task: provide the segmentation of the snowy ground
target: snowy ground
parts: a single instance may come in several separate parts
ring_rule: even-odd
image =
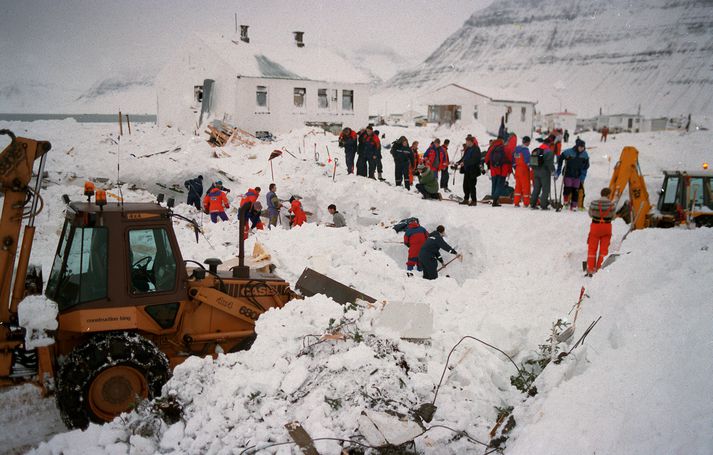
[[[432,398],[450,349],[464,335],[474,335],[502,349],[519,363],[535,358],[554,321],[567,315],[583,284],[587,288],[575,339],[592,320],[603,317],[585,342],[559,365],[549,364],[536,382],[539,393],[529,400],[509,384],[515,368],[502,356],[476,343],[465,341],[454,354],[435,404],[439,406],[431,425],[446,425],[487,443],[499,407],[514,406],[516,424],[505,453],[623,453],[710,453],[713,449],[713,407],[710,403],[713,344],[710,340],[713,230],[650,230],[632,233],[623,245],[620,259],[592,279],[582,278],[581,261],[585,258],[588,218],[584,212],[544,212],[508,207],[463,207],[451,202],[423,201],[413,192],[345,174],[343,155],[334,136],[296,131],[274,144],[225,148],[220,159],[202,138],[140,124],[117,145],[109,138],[115,127],[64,122],[0,123],[20,135],[53,142],[47,166],[51,183],[43,194],[48,206],[40,216],[33,260],[49,270],[62,220],[61,193],[79,199],[84,178],[108,178],[104,186],[115,194],[117,152],[120,157],[123,194],[129,200],[151,200],[158,189],[183,201],[184,195],[161,189],[201,173],[208,179],[222,179],[234,196],[257,184],[265,191],[271,180],[267,158],[272,150],[284,146],[298,158],[285,154],[273,162],[279,197],[301,194],[305,209],[314,213],[311,222],[329,222],[326,206],[334,202],[346,216],[349,228],[336,230],[310,223],[298,229],[259,232],[255,237],[273,254],[279,275],[294,284],[304,267],[310,266],[381,300],[428,303],[434,314],[434,333],[428,345],[409,344],[371,326],[376,310],[345,310],[326,298],[315,297],[266,314],[258,323],[259,338],[251,352],[188,361],[178,368],[164,391],[176,394],[184,406],[184,420],[169,427],[159,425],[149,434],[137,430],[137,414],[103,426],[61,434],[41,444],[63,428],[50,399],[39,399],[31,387],[3,392],[0,418],[16,426],[1,426],[12,451],[40,444],[37,453],[236,453],[250,446],[289,441],[284,424],[298,419],[312,436],[371,441],[360,413],[365,410],[405,413]],[[618,135],[602,145],[594,134],[585,134],[592,163],[587,184],[589,198],[606,184],[623,145],[638,146],[650,193],[655,200],[662,168],[697,168],[710,157],[711,132]],[[406,250],[389,225],[407,216],[418,216],[430,230],[443,223],[450,243],[466,256],[435,283],[404,276]],[[214,256],[229,260],[237,253],[235,224],[203,225],[212,248],[203,238],[197,245],[185,223],[176,226],[184,257],[200,260]],[[416,439],[417,450],[426,453],[484,452],[482,447],[444,428],[434,428]],[[464,131],[385,127],[387,144],[403,134],[425,147],[435,135],[458,145],[469,131],[488,144],[482,129]],[[330,319],[348,320],[349,340],[304,348],[305,338],[328,330]],[[321,453],[339,453],[337,441],[321,441],[316,444]],[[627,227],[619,220],[614,225],[613,250]],[[340,160],[335,183],[326,149]],[[294,446],[277,446],[263,452],[296,453]],[[478,195],[489,193],[489,179],[479,178]],[[385,151],[385,176],[392,181],[393,167]],[[193,209],[180,204],[176,211],[202,219]],[[180,146],[180,151],[145,156]],[[12,431],[32,427],[34,432]]]

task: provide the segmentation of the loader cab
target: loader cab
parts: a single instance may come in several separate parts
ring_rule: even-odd
[[[157,304],[179,301],[186,298],[185,270],[168,209],[154,203],[143,203],[107,204],[101,207],[92,203],[74,202],[69,204],[45,294],[58,303],[60,312],[82,309],[106,308]]]

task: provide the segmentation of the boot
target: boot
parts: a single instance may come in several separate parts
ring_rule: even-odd
[[[472,206],[477,206],[477,200],[472,200],[469,205]]]
[[[468,200],[464,200],[458,203],[461,205],[470,205],[470,202]]]
[[[379,181],[383,181],[386,179],[384,179],[382,174],[380,171],[378,174],[378,179]]]

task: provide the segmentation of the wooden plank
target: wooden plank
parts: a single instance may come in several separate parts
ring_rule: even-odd
[[[284,425],[293,440],[298,446],[304,455],[320,455],[314,446],[314,442],[310,436],[299,422],[294,421]]]

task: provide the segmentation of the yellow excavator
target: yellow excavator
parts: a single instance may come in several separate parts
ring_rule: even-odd
[[[651,206],[645,181],[639,165],[639,153],[636,148],[628,146],[622,150],[619,160],[615,166],[609,185],[611,192],[610,199],[619,202],[628,186],[628,199],[617,212],[627,223],[631,223],[631,230],[649,227],[658,227],[667,228],[682,224],[694,225],[700,227],[713,227],[713,196],[711,184],[713,172],[707,171],[678,171],[668,170],[663,172],[664,176],[662,187],[659,191],[659,198],[656,207]]]
[[[240,234],[239,264],[231,271],[218,271],[219,259],[207,259],[204,264],[183,259],[173,228],[175,218],[192,221],[172,212],[171,203],[107,203],[105,192],[85,184],[86,201],[71,201],[65,195],[66,214],[45,295],[58,305],[58,328],[53,334],[53,345],[26,350],[24,328],[18,324],[18,306],[28,294],[42,294],[43,282],[40,269],[29,267],[37,215],[43,207],[40,191],[46,156],[51,147],[49,142],[17,137],[8,130],[0,130],[0,134],[10,136],[11,142],[0,154],[0,190],[4,196],[0,228],[0,267],[0,387],[30,380],[54,392],[62,418],[69,428],[84,428],[91,422],[105,422],[128,410],[140,400],[157,396],[175,366],[191,355],[212,355],[248,349],[255,338],[255,322],[261,314],[273,307],[282,307],[295,295],[286,281],[270,273],[263,273],[245,266],[243,238]],[[245,207],[240,210],[240,232],[244,232]],[[30,186],[36,159],[39,163],[35,184]],[[17,259],[21,227],[26,218],[26,223]]]

